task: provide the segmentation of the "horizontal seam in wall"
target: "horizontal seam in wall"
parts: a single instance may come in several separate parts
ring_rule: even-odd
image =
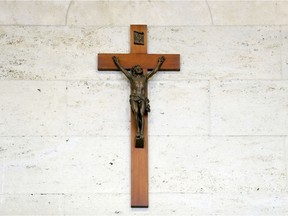
[[[47,136],[43,135],[35,136],[28,136],[22,135],[16,136],[10,135],[12,136],[6,135],[8,136],[0,136],[0,138],[94,138],[101,137],[103,138],[108,137],[106,138],[112,137],[110,138],[117,137],[130,137],[130,135],[55,135]],[[221,137],[236,137],[234,138],[241,137],[272,137],[270,138],[277,137],[281,138],[284,137],[288,137],[288,134],[282,135],[267,135],[263,134],[265,135],[147,135],[150,137],[193,137],[198,138],[196,137],[203,138],[211,138],[216,137],[214,138]]]
[[[213,24],[215,25],[209,24],[204,24],[184,25],[148,25],[148,27],[153,27],[151,28],[160,27],[158,28],[167,27],[202,27],[200,26],[207,27],[275,27],[284,26],[282,27],[288,26],[288,22],[287,24],[257,24],[237,25],[219,25]],[[98,27],[109,28],[118,27],[123,28],[130,27],[130,24],[124,25],[67,25],[63,24],[59,25],[40,25],[34,24],[36,25],[30,24],[0,24],[0,28],[2,26],[21,27],[71,27],[76,28],[91,27],[95,27],[100,28]]]
[[[283,79],[279,78],[281,79],[198,79],[176,78],[172,78],[174,79],[156,80],[150,80],[149,83],[160,82],[166,82],[185,81],[213,81],[249,81],[253,82],[258,81],[264,81],[262,82],[269,81],[288,81],[288,78]],[[121,79],[116,79],[110,80],[112,79],[102,80],[85,79],[65,80],[39,80],[25,79],[21,80],[11,79],[6,79],[8,80],[2,79],[4,80],[0,80],[0,82],[116,82],[123,81],[127,82],[127,80]]]
[[[74,193],[28,193],[8,193],[0,194],[0,196],[46,196],[67,196],[78,195],[76,196],[83,195],[106,195],[104,194],[111,195],[129,195],[130,197],[130,193],[126,193],[118,192],[120,193],[114,192],[105,192],[85,193],[80,193],[76,192]],[[264,193],[262,192],[257,191],[253,192],[243,192],[240,194],[236,192],[235,193],[231,192],[217,193],[217,194],[209,192],[181,192],[176,191],[174,192],[149,192],[150,196],[152,194],[183,194],[181,195],[187,194],[191,194],[199,195],[204,194],[202,195],[208,194],[213,195],[213,194],[217,196],[217,195],[230,194],[245,195],[258,194],[256,195],[264,194],[276,196],[279,195],[288,195],[288,192],[284,192],[286,191],[275,193],[274,191],[273,193],[269,192]]]

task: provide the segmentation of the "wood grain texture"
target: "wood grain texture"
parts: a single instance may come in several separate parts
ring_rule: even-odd
[[[150,70],[154,69],[157,64],[158,58],[162,56],[164,56],[166,60],[165,61],[162,65],[160,69],[162,71],[179,71],[180,69],[180,55],[178,54],[141,54],[137,53],[127,54],[120,54],[116,53],[114,54],[110,53],[104,54],[99,53],[98,56],[98,70],[107,71],[114,70],[118,70],[112,59],[113,56],[117,56],[119,59],[121,64],[125,69],[129,69],[133,67],[135,65],[139,64],[142,68]]]
[[[135,118],[131,110],[131,207],[139,207],[148,208],[149,204],[148,192],[148,113],[144,119],[145,124],[144,133],[144,148],[135,148],[136,126]],[[130,30],[130,52],[134,54],[135,53],[141,53],[147,56],[147,40],[147,26],[140,25],[140,26],[135,25],[131,25]],[[144,32],[144,45],[140,45],[134,44],[133,39],[133,31],[140,31]],[[144,69],[143,71],[146,75],[147,71],[148,70]]]
[[[136,134],[136,124],[134,115],[131,110],[131,207],[141,207],[146,208],[149,206],[148,185],[148,114],[145,115],[144,120],[145,124],[144,127],[144,148],[136,148],[135,146],[136,138],[135,140]],[[147,70],[144,69],[144,73],[147,73]]]

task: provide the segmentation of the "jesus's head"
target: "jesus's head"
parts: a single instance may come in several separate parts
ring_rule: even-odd
[[[132,67],[131,70],[133,75],[143,75],[143,69],[139,66],[141,65],[136,65]]]

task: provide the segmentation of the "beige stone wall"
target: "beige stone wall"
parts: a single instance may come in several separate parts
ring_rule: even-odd
[[[288,1],[151,1],[0,1],[0,215],[194,215],[248,216],[262,215],[288,216],[288,32]],[[181,72],[161,72],[153,77],[148,86],[152,112],[149,116],[149,175],[150,209],[130,209],[130,131],[129,84],[123,75],[117,72],[97,72],[97,52],[129,52],[129,24],[148,24],[148,53],[181,53]]]

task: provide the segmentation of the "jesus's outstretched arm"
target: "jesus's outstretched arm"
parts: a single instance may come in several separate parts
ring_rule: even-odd
[[[150,78],[158,71],[165,60],[164,56],[160,56],[162,57],[159,57],[158,62],[156,66],[153,70],[153,71],[148,74],[147,75],[147,80]]]
[[[132,77],[130,73],[124,68],[122,67],[120,63],[118,58],[115,56],[112,57],[112,58],[115,64],[118,68],[119,70],[123,72],[126,77],[130,80]]]

